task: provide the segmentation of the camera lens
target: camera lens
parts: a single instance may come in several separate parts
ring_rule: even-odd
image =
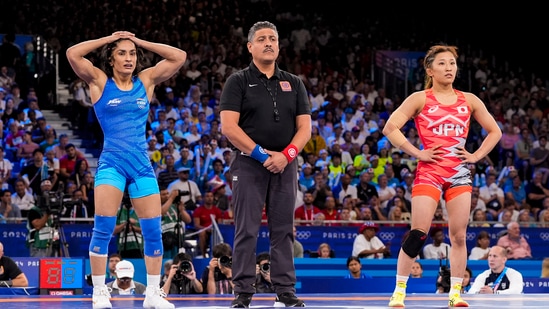
[[[232,258],[227,256],[223,256],[219,258],[219,264],[222,266],[230,268],[232,267]]]
[[[265,263],[260,265],[260,270],[263,272],[268,272],[270,269],[270,263]]]
[[[190,261],[184,260],[180,262],[179,269],[182,273],[188,273],[192,271],[192,266]]]

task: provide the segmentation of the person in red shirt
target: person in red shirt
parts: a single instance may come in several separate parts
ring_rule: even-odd
[[[74,144],[70,143],[65,146],[66,154],[59,159],[60,168],[59,175],[62,181],[66,181],[70,177],[74,170],[77,160],[80,159],[86,160],[83,156],[79,155]]]
[[[325,217],[324,222],[325,220],[324,225],[327,226],[334,226],[338,225],[337,222],[329,222],[339,220],[339,214],[337,209],[336,208],[336,202],[334,197],[332,196],[327,196],[325,200],[325,205],[324,203],[325,208],[322,211]]]
[[[204,203],[193,211],[193,220],[195,229],[199,230],[199,248],[202,256],[206,257],[207,252],[207,248],[211,234],[212,228],[207,229],[212,225],[212,220],[211,215],[213,215],[217,223],[221,223],[220,222],[223,216],[222,212],[214,203],[214,193],[210,191],[205,193],[204,198]]]
[[[304,204],[295,209],[294,214],[294,219],[297,221],[301,221],[301,225],[311,225],[315,215],[322,212],[319,208],[313,205],[314,198],[312,192],[305,192],[303,198]]]

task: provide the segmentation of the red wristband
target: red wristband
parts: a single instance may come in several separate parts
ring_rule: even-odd
[[[291,144],[289,144],[282,152],[286,157],[288,161],[288,163],[290,163],[297,157],[298,151],[297,147],[295,145]]]

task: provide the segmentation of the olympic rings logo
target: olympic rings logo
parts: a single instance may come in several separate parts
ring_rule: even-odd
[[[311,232],[309,231],[297,231],[296,234],[296,238],[302,240],[306,240],[310,238],[311,236]]]
[[[384,240],[385,241],[390,241],[395,238],[395,233],[391,232],[381,232],[379,233],[378,234],[380,239]]]
[[[476,238],[476,234],[472,232],[468,232],[466,235],[466,239],[469,241],[475,240]]]
[[[545,241],[549,241],[549,233],[545,232],[541,233],[539,234],[541,235],[539,235],[542,240]]]

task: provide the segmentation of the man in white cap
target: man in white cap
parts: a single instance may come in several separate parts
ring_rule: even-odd
[[[178,175],[178,179],[171,182],[168,186],[168,190],[170,193],[174,190],[179,190],[182,202],[186,204],[187,210],[195,210],[188,206],[187,202],[192,200],[196,206],[202,202],[202,195],[200,190],[196,182],[189,179],[190,172],[190,168],[186,167],[181,167],[177,169]]]
[[[114,281],[107,283],[107,287],[112,288],[111,295],[141,295],[145,294],[146,287],[143,283],[137,282],[133,280],[134,274],[134,266],[130,261],[126,260],[122,260],[116,264],[115,270],[116,278]]]

